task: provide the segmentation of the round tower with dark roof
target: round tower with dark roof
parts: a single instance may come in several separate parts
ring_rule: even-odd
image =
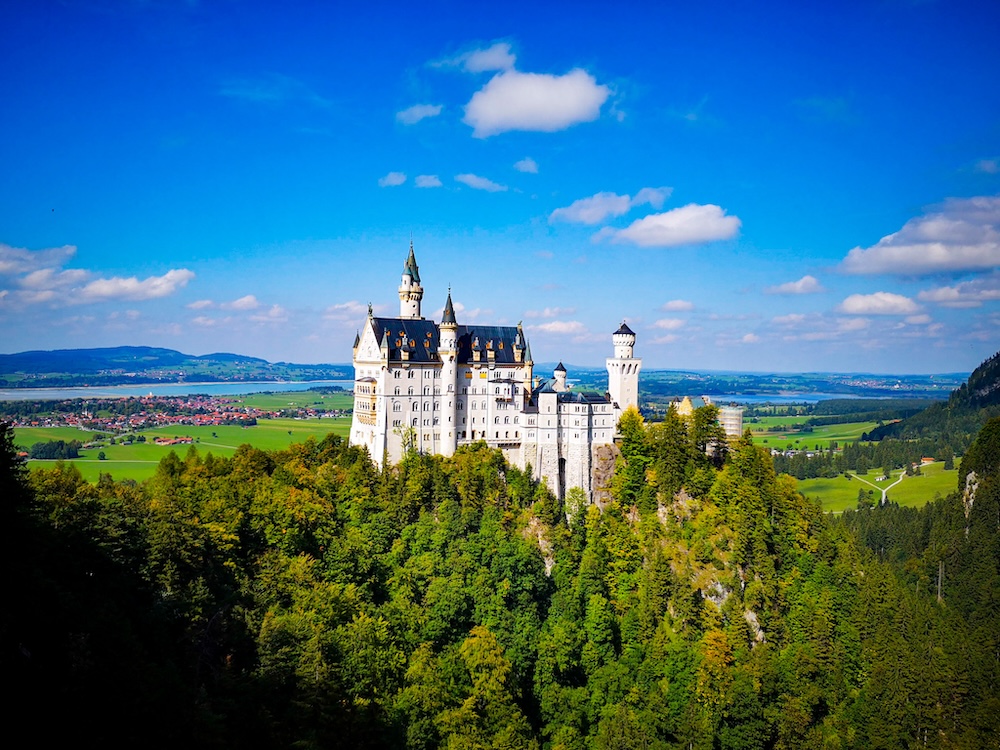
[[[608,393],[615,406],[616,419],[631,406],[638,408],[638,382],[642,361],[634,356],[634,347],[636,336],[624,320],[618,330],[613,333],[612,338],[614,349],[614,356],[605,360],[609,376],[608,385]]]

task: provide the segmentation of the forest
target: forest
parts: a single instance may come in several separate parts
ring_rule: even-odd
[[[268,453],[245,445],[230,459],[190,450],[164,458],[151,480],[85,482],[68,463],[28,473],[14,450],[11,428],[0,425],[0,457],[8,603],[0,614],[0,664],[15,692],[5,703],[10,720],[41,746],[72,741],[107,747],[286,748],[997,748],[1000,692],[1000,418],[989,421],[963,456],[955,493],[917,510],[887,506],[824,516],[746,435],[721,455],[704,450],[715,439],[708,417],[685,421],[672,410],[653,425],[631,410],[622,418],[620,452],[607,503],[589,506],[578,490],[562,502],[483,443],[461,448],[450,458],[409,453],[399,465],[377,471],[366,454],[333,435]]]

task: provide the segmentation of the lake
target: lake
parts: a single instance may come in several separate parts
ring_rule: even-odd
[[[217,396],[272,392],[306,391],[318,387],[331,387],[338,386],[350,393],[353,389],[353,380],[324,380],[318,381],[284,382],[247,382],[154,384],[95,387],[0,389],[0,401],[33,400],[59,400],[79,398],[120,398],[149,396],[185,396],[193,394],[203,394]]]

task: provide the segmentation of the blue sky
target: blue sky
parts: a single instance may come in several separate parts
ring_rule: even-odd
[[[450,284],[460,322],[525,324],[535,359],[599,366],[610,352],[610,334],[627,318],[647,368],[777,371],[962,372],[1000,349],[1000,7],[994,2],[843,2],[820,11],[799,3],[379,3],[369,4],[220,2],[10,0],[0,5],[0,102],[0,351],[122,345],[159,345],[197,354],[223,350],[295,362],[344,362],[370,301],[381,314],[397,313],[396,288],[412,235],[425,291],[424,316],[439,314]]]

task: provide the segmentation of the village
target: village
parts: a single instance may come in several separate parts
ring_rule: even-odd
[[[297,406],[278,409],[265,409],[244,404],[241,400],[228,396],[189,395],[185,396],[148,396],[135,398],[95,399],[77,399],[53,402],[0,402],[0,419],[18,427],[71,427],[94,432],[121,434],[159,427],[180,425],[201,426],[235,425],[252,426],[260,419],[289,418],[305,419],[343,417],[351,412],[337,409],[330,410],[305,406]]]

